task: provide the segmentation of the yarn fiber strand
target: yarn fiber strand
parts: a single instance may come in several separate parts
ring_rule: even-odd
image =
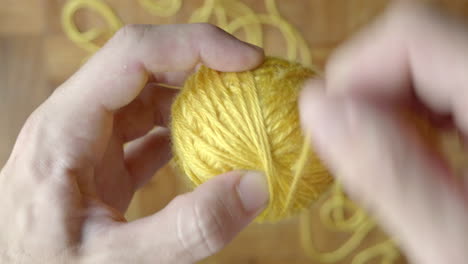
[[[234,170],[254,170],[263,172],[268,180],[270,196],[269,204],[263,213],[258,217],[256,221],[275,221],[299,213],[300,209],[308,207],[332,183],[332,178],[310,149],[300,128],[297,101],[300,90],[304,81],[315,75],[313,71],[298,64],[275,58],[267,58],[263,64],[255,70],[237,73],[226,73],[213,70],[203,66],[187,80],[181,92],[175,100],[172,110],[172,121],[173,145],[175,160],[179,167],[194,183],[198,185],[219,174]]]

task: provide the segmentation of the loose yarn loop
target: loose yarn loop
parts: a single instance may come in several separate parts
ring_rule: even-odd
[[[61,18],[63,28],[68,37],[79,46],[89,52],[95,52],[101,47],[93,41],[105,34],[108,40],[117,30],[121,28],[123,24],[110,7],[101,1],[91,0],[72,0],[74,1],[69,1],[64,5]],[[81,9],[86,9],[86,8],[94,11],[103,17],[108,27],[109,28],[99,28],[95,27],[85,32],[80,31],[74,21],[74,16],[77,11]]]
[[[319,209],[320,219],[324,226],[334,232],[347,233],[351,234],[348,239],[341,244],[337,249],[322,252],[318,248],[312,237],[310,212],[306,211],[300,216],[299,232],[302,246],[307,256],[318,261],[320,263],[335,263],[343,260],[359,248],[365,239],[376,227],[376,223],[360,208],[355,205],[351,200],[347,199],[339,183],[335,181],[327,198]],[[364,264],[376,259],[380,258],[382,264],[388,264],[395,263],[401,256],[392,239],[388,239],[363,249],[352,258],[351,264]]]
[[[298,64],[275,58],[267,58],[263,65],[252,71],[237,73],[224,73],[203,67],[187,80],[182,91],[173,104],[172,113],[172,127],[174,155],[181,170],[197,185],[219,174],[234,170],[254,170],[264,172],[268,180],[270,195],[270,203],[264,212],[258,217],[258,221],[275,221],[292,215],[307,207],[323,193],[332,182],[332,178],[316,156],[312,154],[300,128],[297,101],[301,86],[305,80],[315,75],[313,71]]]
[[[253,10],[246,4],[238,0],[205,0],[204,4],[199,8],[195,10],[189,20],[190,23],[198,22],[210,22],[215,18],[218,26],[231,34],[235,34],[239,31],[244,31],[245,39],[248,42],[263,47],[263,31],[262,26],[267,25],[279,30],[286,43],[286,55],[288,60],[293,61],[299,61],[304,65],[311,68],[315,67],[311,60],[311,52],[305,40],[299,31],[280,14],[275,0],[265,0],[266,13],[259,14]],[[228,18],[232,19],[228,23]]]

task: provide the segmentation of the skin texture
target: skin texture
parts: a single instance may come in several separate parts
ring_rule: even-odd
[[[457,175],[451,171],[443,156],[434,153],[415,131],[403,118],[399,110],[404,109],[419,113],[423,108],[431,120],[453,120],[450,125],[466,137],[468,130],[468,33],[466,25],[431,9],[409,1],[402,1],[393,6],[372,25],[364,30],[334,54],[328,63],[324,80],[315,80],[308,83],[301,96],[300,108],[303,127],[311,136],[317,150],[327,165],[344,184],[351,196],[359,201],[375,215],[382,225],[396,240],[412,262],[429,264],[444,263],[465,263],[468,258],[466,247],[468,240],[468,212],[466,175]]]
[[[178,197],[157,214],[129,223],[122,217],[136,189],[145,184],[158,168],[170,159],[169,130],[165,128],[174,91],[156,86],[155,82],[180,85],[197,64],[202,63],[221,71],[239,71],[251,69],[263,61],[263,51],[240,41],[214,26],[203,24],[158,26],[126,26],[75,74],[55,91],[29,118],[21,131],[11,156],[0,174],[0,263],[192,263],[215,253],[225,245],[263,209],[269,197],[263,175],[252,172],[231,172],[217,177],[189,193]],[[155,125],[164,127],[150,132]]]

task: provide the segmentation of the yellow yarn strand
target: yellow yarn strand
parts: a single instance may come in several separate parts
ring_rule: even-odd
[[[363,250],[356,255],[353,259],[352,264],[363,264],[367,263],[372,260],[381,257],[381,264],[391,264],[396,262],[400,256],[399,250],[395,247],[393,240],[388,240],[383,242],[382,242]]]
[[[61,18],[64,31],[69,38],[79,46],[89,52],[93,53],[101,47],[92,41],[103,35],[109,38],[120,28],[122,27],[122,23],[109,6],[98,0],[70,0],[64,5]],[[85,32],[81,32],[76,25],[74,21],[74,14],[80,9],[90,9],[102,16],[109,26],[108,28],[93,28]]]
[[[146,9],[147,11],[156,16],[167,17],[171,16],[177,13],[181,7],[183,1],[179,0],[139,0],[140,3],[142,7]]]
[[[307,184],[302,183],[311,171],[306,169],[307,165],[312,158],[313,165],[320,161],[309,151],[309,141],[303,141],[297,151],[298,155],[291,166],[287,183],[274,183],[274,178],[281,174],[274,157],[274,153],[258,155],[253,149],[247,150],[244,146],[253,146],[257,149],[267,149],[271,141],[271,137],[263,132],[265,124],[260,121],[267,116],[252,115],[251,110],[261,111],[262,106],[252,103],[259,95],[257,90],[248,92],[236,101],[225,100],[232,92],[216,93],[205,94],[206,102],[221,100],[225,103],[218,105],[219,109],[204,103],[205,113],[196,113],[195,118],[207,118],[203,114],[220,115],[228,112],[232,121],[227,123],[214,120],[210,120],[215,131],[211,140],[202,137],[197,141],[190,140],[195,134],[188,133],[181,141],[205,149],[206,153],[199,153],[188,160],[192,167],[183,164],[189,176],[209,165],[202,159],[209,155],[219,156],[234,168],[256,168],[263,171],[268,175],[271,203],[259,220],[270,220],[293,215],[303,208],[307,208],[311,201],[317,200],[325,188],[313,186],[328,186],[331,182],[331,178],[327,177],[312,180]],[[205,0],[201,7],[193,12],[188,22],[213,22],[231,34],[242,32],[245,40],[259,46],[263,46],[263,26],[269,26],[278,29],[283,36],[286,44],[286,58],[291,61],[298,61],[315,71],[311,56],[311,52],[302,34],[281,15],[275,0],[265,0],[266,13],[257,13],[240,0]],[[375,227],[375,223],[359,208],[345,196],[339,184],[335,183],[328,193],[328,197],[320,208],[319,215],[324,227],[332,231],[348,233],[350,237],[339,247],[333,251],[322,252],[317,249],[311,235],[310,224],[310,215],[306,210],[300,217],[300,233],[302,245],[307,255],[312,259],[325,263],[341,261],[353,254]],[[68,37],[80,47],[92,54],[101,47],[95,41],[99,38],[108,39],[122,26],[122,22],[108,5],[99,0],[69,0],[64,6],[61,19],[64,31]],[[392,240],[385,240],[358,252],[352,259],[352,264],[363,264],[380,257],[383,264],[393,264],[399,256],[398,250]],[[182,0],[139,0],[140,5],[151,14],[162,17],[168,17],[176,14],[182,6]],[[213,83],[213,87],[236,85],[244,88],[255,84],[255,77],[252,73],[221,79],[218,73],[212,72],[196,81]],[[79,30],[74,21],[75,13],[81,9],[94,11],[105,20],[107,27],[96,27],[84,32]],[[211,146],[220,142],[225,142],[225,146],[237,152],[244,151],[245,155],[234,157]],[[291,131],[282,133],[275,143],[288,141]],[[190,177],[195,184],[201,184],[205,179]],[[254,139],[244,137],[250,133],[258,133],[259,137]],[[259,169],[257,162],[268,164]],[[321,168],[311,173],[323,173]],[[180,159],[175,162],[181,166]],[[169,87],[165,83],[159,85]],[[187,130],[192,128],[182,127]]]
[[[306,163],[309,162],[310,154],[310,141],[308,137],[306,137],[296,165],[292,168],[294,172],[294,176],[293,180],[291,184],[290,190],[286,199],[286,204],[283,210],[282,214],[286,214],[286,212],[290,210],[294,197],[295,199],[295,194],[297,190],[304,172],[304,168],[306,167]]]
[[[346,232],[352,232],[352,236],[337,249],[327,252],[321,252],[317,250],[309,234],[311,234],[310,227],[310,216],[308,212],[301,215],[300,222],[300,234],[303,247],[308,256],[318,261],[325,263],[333,263],[344,259],[354,251],[362,242],[368,234],[374,227],[373,223],[363,215],[362,211],[355,209],[353,204],[348,200],[346,200],[339,184],[335,183],[332,190],[331,197],[327,200],[325,202],[320,209],[320,217],[325,226],[333,231]],[[345,219],[345,207],[350,209],[355,212],[349,219]]]
[[[307,255],[312,258],[322,263],[334,263],[345,259],[362,244],[365,239],[376,226],[375,222],[368,217],[363,210],[357,207],[353,202],[346,198],[339,183],[336,182],[331,191],[330,197],[323,204],[320,209],[320,218],[324,226],[335,232],[350,233],[350,237],[338,248],[334,250],[326,252],[319,251],[312,240],[310,226],[310,215],[307,211],[301,215],[299,228],[302,245]],[[388,240],[363,250],[353,257],[352,264],[363,264],[375,258],[382,257],[382,263],[394,263],[400,255],[398,250],[393,241]],[[352,215],[347,218],[345,216],[345,211],[352,212]]]
[[[193,23],[210,22],[214,9],[217,23],[217,25],[226,31],[232,34],[235,33],[230,28],[230,23],[227,22],[226,17],[234,18],[248,16],[256,16],[256,13],[245,4],[237,0],[206,0],[203,6],[196,10],[194,12],[188,22]],[[243,27],[245,34],[245,40],[248,42],[258,46],[263,46],[263,34],[261,25],[258,23],[247,27]]]
[[[263,32],[261,28],[262,25],[268,25],[278,29],[284,37],[286,42],[287,58],[291,61],[301,61],[302,64],[308,67],[314,66],[311,60],[311,54],[310,50],[302,36],[294,27],[281,16],[274,0],[266,0],[265,4],[267,8],[267,14],[257,14],[245,4],[237,0],[206,0],[203,6],[194,11],[189,21],[190,23],[201,22],[210,22],[214,10],[215,15],[220,27],[232,34],[244,29],[246,41],[259,46],[263,46]],[[230,23],[226,23],[224,16],[232,17],[233,19]]]

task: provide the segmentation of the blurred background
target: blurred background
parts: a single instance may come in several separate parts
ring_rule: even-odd
[[[102,14],[84,6],[64,20],[73,22],[80,33],[95,28],[103,28],[103,32],[98,32],[90,45],[70,40],[74,37],[65,33],[62,23],[63,8],[70,1],[62,0],[0,0],[0,167],[6,161],[21,126],[30,113],[49,96],[52,91],[69,77],[118,27],[110,25]],[[383,0],[277,0],[276,4],[282,19],[288,23],[285,30],[293,35],[286,38],[278,26],[261,25],[262,43],[268,55],[275,55],[297,60],[306,64],[322,68],[329,54],[341,43],[383,11],[389,1]],[[225,249],[201,263],[297,264],[314,263],[325,263],[306,255],[300,240],[300,234],[305,230],[300,228],[299,219],[290,219],[276,224],[252,224]],[[104,4],[120,24],[136,23],[153,24],[180,23],[204,19],[226,26],[235,19],[229,12],[232,8],[226,8],[227,13],[217,12],[204,18],[200,8],[231,1],[264,16],[271,14],[267,0],[182,0],[179,8],[175,0],[151,0],[163,9],[152,10],[142,3],[152,1],[122,0],[90,0]],[[127,215],[130,220],[154,213],[163,207],[175,196],[189,189],[185,179],[177,175],[170,166],[166,166],[136,196]],[[312,239],[319,249],[329,251],[339,248],[351,235],[328,231],[321,224],[313,207],[310,213],[310,233],[304,234]],[[468,18],[468,0],[442,0],[430,2],[455,15]],[[386,239],[382,232],[375,229],[357,250]],[[246,40],[259,41],[257,37],[249,36],[248,30],[240,28],[235,35]],[[351,263],[353,256],[352,252],[337,263]],[[376,258],[364,263],[381,263],[378,254]],[[403,257],[397,257],[393,263],[406,263]]]

